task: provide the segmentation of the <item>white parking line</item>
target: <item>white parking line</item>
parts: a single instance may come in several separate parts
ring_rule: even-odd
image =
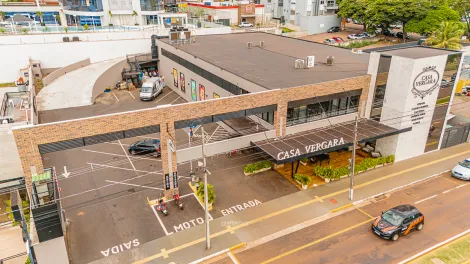
[[[118,167],[101,164],[93,163],[86,163],[88,164],[96,166],[110,168],[123,170],[132,171],[141,172],[150,174],[163,175],[162,173],[158,172],[142,171],[144,170],[131,169]]]
[[[179,96],[169,104],[172,104],[176,101],[182,97]]]
[[[214,131],[210,136],[207,141],[207,143],[209,143],[211,139],[216,132],[219,128],[221,126],[218,125],[216,129]]]
[[[156,101],[155,100],[155,104],[156,104],[164,98],[170,94],[174,92],[171,90],[170,91],[170,92]]]
[[[131,96],[134,100],[135,98],[129,90],[128,92]]]
[[[125,185],[139,187],[150,189],[160,190],[164,190],[165,189],[154,187],[150,187],[141,185],[133,184],[119,182],[108,180],[106,180],[106,182],[110,182],[112,183]]]
[[[117,96],[113,93],[112,93],[114,97],[115,97],[118,102],[120,101]]]
[[[131,164],[134,170],[136,170],[136,169],[130,158],[127,153],[124,147],[120,141],[121,140],[118,140],[119,144],[120,144],[123,151]]]
[[[155,206],[151,206],[152,209],[158,220],[158,221],[160,224],[163,230],[167,236],[173,233],[174,232],[171,232],[169,233],[166,228],[163,224],[159,216],[158,215],[157,211],[155,210]]]
[[[416,202],[414,203],[416,204],[420,203],[433,198],[437,197],[437,195],[433,195],[431,196]]]
[[[226,253],[228,254],[228,255],[234,264],[239,264],[239,263],[232,253],[230,251]]]
[[[90,150],[84,149],[81,150],[84,151],[89,152],[102,154],[107,155],[115,156],[126,157],[126,155],[110,153],[97,151]],[[140,157],[131,157],[131,159],[138,160],[145,160],[158,161],[162,162],[161,161],[160,159],[156,159]]]
[[[105,142],[102,143],[106,144],[110,144],[117,145],[121,145],[119,143]],[[131,146],[128,144],[123,144],[122,142],[122,145],[127,146]]]

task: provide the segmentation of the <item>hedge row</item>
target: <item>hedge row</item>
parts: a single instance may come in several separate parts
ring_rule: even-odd
[[[334,170],[331,166],[327,167],[318,166],[314,168],[314,174],[323,178],[334,179],[332,180],[338,179],[343,176],[350,175],[350,170],[348,166],[343,167],[335,169]],[[355,173],[362,171],[364,171],[368,169],[377,167],[378,165],[382,165],[388,163],[393,163],[395,158],[394,155],[391,155],[386,157],[372,158],[365,158],[362,162],[355,164]]]
[[[247,173],[252,173],[259,170],[266,168],[271,168],[271,166],[272,166],[270,161],[259,161],[261,162],[252,163],[254,164],[249,164],[244,167],[244,172]]]

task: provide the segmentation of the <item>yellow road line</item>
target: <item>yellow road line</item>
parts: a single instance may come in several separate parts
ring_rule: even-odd
[[[244,242],[242,243],[241,243],[230,248],[228,249],[231,251],[233,251],[242,247],[245,247],[246,245],[246,243]]]
[[[286,256],[299,251],[306,248],[319,243],[336,236],[356,228],[360,226],[368,223],[373,221],[373,219],[369,219],[367,220],[339,231],[322,238],[309,243],[299,247],[292,250],[279,255],[263,262],[260,264],[266,264],[282,258]]]
[[[456,181],[449,179],[444,176],[439,176],[439,178],[444,179],[448,181],[453,183],[454,184],[459,185],[460,183]]]
[[[374,219],[376,218],[372,216],[363,210],[358,207],[356,207],[356,209],[367,216],[372,219]]]
[[[347,204],[343,206],[336,208],[330,211],[333,212],[337,212],[353,206],[353,205],[354,204],[350,203],[348,204]]]
[[[355,190],[380,181],[388,179],[408,172],[444,161],[450,159],[457,157],[464,154],[470,153],[470,149],[441,159],[436,160],[413,167],[379,178],[355,186]],[[232,227],[232,230],[236,230],[276,216],[319,201],[317,199],[313,199],[308,201],[289,207],[283,209],[260,217],[243,223],[236,226]],[[167,251],[169,254],[196,244],[205,241],[205,237],[198,239],[176,247],[171,249]],[[161,257],[161,253],[159,253],[132,263],[137,264],[145,263],[154,259]],[[349,188],[348,188],[320,197],[323,200],[344,193],[349,192]],[[225,230],[215,233],[210,236],[211,238],[228,233],[228,230]]]
[[[432,141],[434,142],[427,143],[426,146],[434,145],[438,143],[440,141]]]

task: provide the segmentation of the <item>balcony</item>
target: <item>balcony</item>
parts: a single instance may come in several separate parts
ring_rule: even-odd
[[[326,5],[326,9],[329,10],[335,10],[339,8],[337,3],[327,3]]]

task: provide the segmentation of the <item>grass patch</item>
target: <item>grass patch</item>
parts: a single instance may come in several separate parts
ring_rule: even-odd
[[[281,30],[282,28],[282,33],[286,33],[295,32],[295,30],[290,29],[286,27],[282,27]]]
[[[436,103],[437,105],[447,103],[450,101],[450,96],[446,96],[446,97],[441,98],[436,101]]]
[[[244,167],[244,172],[247,173],[252,173],[259,170],[267,168],[271,168],[271,166],[272,166],[270,161],[259,161],[261,162],[252,163],[254,164],[249,164]]]
[[[374,44],[378,43],[376,42],[378,41],[362,40],[364,41],[350,42],[346,44],[340,44],[340,47],[350,49],[357,48],[355,49],[360,48]]]
[[[458,239],[423,256],[409,263],[415,264],[434,263],[432,260],[434,259],[438,259],[447,264],[456,263],[464,263],[470,259],[470,234],[466,234],[468,235],[462,237]]]
[[[0,83],[0,88],[10,87],[14,87],[17,85],[13,82],[9,82],[7,83]]]

